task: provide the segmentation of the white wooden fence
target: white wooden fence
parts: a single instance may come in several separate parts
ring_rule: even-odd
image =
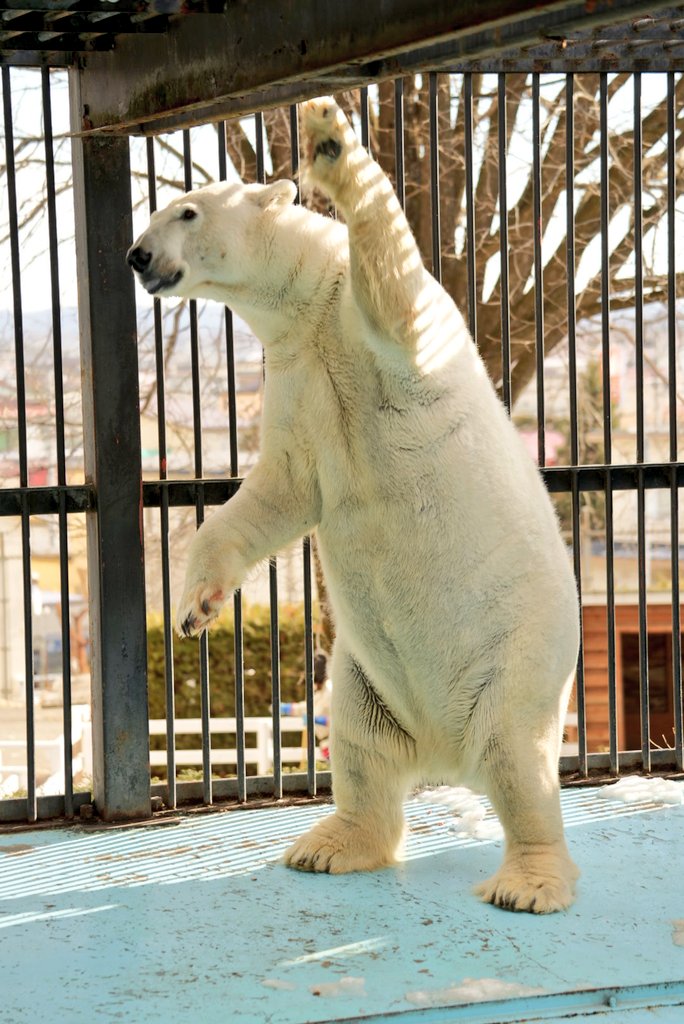
[[[246,717],[245,721],[245,764],[256,765],[258,775],[270,774],[273,769],[273,721],[271,717]],[[281,746],[282,764],[300,764],[306,761],[306,749],[303,734],[305,728],[301,716],[280,718],[281,735],[297,733],[299,742],[296,746]],[[197,748],[175,750],[176,765],[180,767],[200,767],[204,761],[201,746]],[[202,723],[200,718],[176,719],[174,725],[175,737],[202,734]],[[211,747],[211,765],[237,765],[237,748]],[[210,718],[210,734],[236,735],[238,730],[236,718]],[[167,750],[151,750],[150,755],[151,768],[167,766]],[[150,722],[150,736],[166,736],[166,720],[153,718]],[[320,751],[316,748],[316,758],[321,759]]]

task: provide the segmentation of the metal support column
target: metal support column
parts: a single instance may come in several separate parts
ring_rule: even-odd
[[[78,290],[83,386],[84,443],[86,480],[94,487],[96,510],[87,516],[93,730],[93,797],[98,813],[107,820],[145,817],[150,815],[150,799],[145,592],[142,527],[142,491],[136,317],[133,279],[124,257],[132,238],[129,148],[127,138],[74,138],[73,151]],[[72,129],[77,132],[88,125],[81,73],[73,70],[70,80]]]

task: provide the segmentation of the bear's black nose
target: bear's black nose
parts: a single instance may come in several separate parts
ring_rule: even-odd
[[[127,257],[127,261],[130,267],[134,270],[141,273],[147,268],[152,258],[152,254],[144,250],[139,246],[129,251]]]

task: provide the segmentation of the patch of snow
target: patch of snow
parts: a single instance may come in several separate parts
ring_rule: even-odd
[[[354,977],[349,976],[341,978],[338,982],[328,982],[310,986],[310,990],[314,996],[329,997],[352,995],[365,996],[365,979],[362,977]]]
[[[598,792],[598,796],[603,799],[620,801],[626,804],[632,804],[644,802],[657,804],[678,805],[684,804],[684,784],[661,778],[648,778],[636,776],[628,776],[615,783],[601,788]]]
[[[262,980],[262,985],[274,989],[286,991],[294,991],[297,986],[293,983],[282,979],[274,978],[269,978]]]
[[[471,838],[479,840],[498,840],[503,838],[503,830],[496,816],[487,817],[487,811],[481,800],[469,788],[442,786],[433,789],[427,789],[416,795],[418,800],[428,803],[445,807],[457,820],[449,824],[449,828],[457,832],[459,838]]]
[[[543,994],[545,990],[495,978],[472,979],[466,978],[461,982],[441,989],[423,990],[405,993],[406,1000],[422,1007],[488,1001]]]

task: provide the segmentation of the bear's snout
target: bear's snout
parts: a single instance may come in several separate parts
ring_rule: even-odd
[[[135,271],[141,273],[145,271],[149,265],[152,258],[151,252],[145,251],[140,245],[130,248],[127,254],[127,264]]]

